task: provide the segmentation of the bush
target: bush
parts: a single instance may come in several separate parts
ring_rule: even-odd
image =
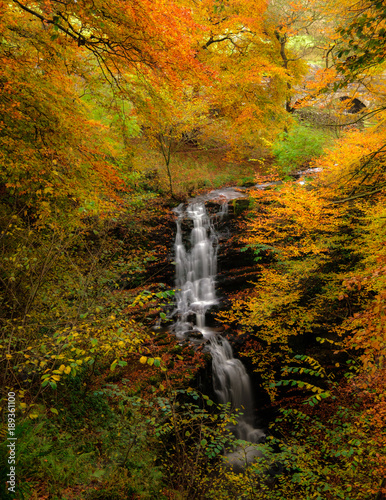
[[[325,147],[329,146],[333,139],[332,136],[323,130],[304,125],[297,125],[288,132],[285,132],[279,135],[272,149],[278,165],[284,174],[287,174],[306,164],[312,159],[321,155]]]

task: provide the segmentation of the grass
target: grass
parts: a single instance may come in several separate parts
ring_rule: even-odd
[[[207,150],[196,147],[185,147],[173,155],[171,162],[171,167],[174,192],[178,198],[185,198],[193,195],[203,190],[215,189],[225,186],[239,186],[253,182],[262,171],[262,161],[232,161],[226,158],[227,151],[219,148]],[[147,189],[156,191],[166,195],[169,191],[166,169],[162,155],[156,151],[150,149],[144,139],[133,141],[133,168],[140,172],[147,183]]]
[[[332,144],[334,138],[330,132],[325,130],[302,124],[298,124],[291,129],[288,133],[283,133],[277,137],[272,149],[275,157],[275,161],[283,174],[288,174],[302,167],[306,167],[312,159],[320,156],[326,148]]]

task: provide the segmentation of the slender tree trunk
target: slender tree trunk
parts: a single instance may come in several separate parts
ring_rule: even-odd
[[[172,150],[172,145],[173,141],[172,137],[167,138],[163,135],[159,134],[158,140],[165,163],[166,168],[169,181],[170,193],[171,197],[174,198],[172,178],[170,167],[171,158]],[[166,140],[168,142],[166,145]]]
[[[289,60],[286,53],[286,44],[288,39],[286,34],[283,35],[276,31],[275,34],[276,37],[279,42],[280,46],[280,55],[283,61],[282,66],[286,69],[284,70],[288,70],[288,66]],[[286,96],[286,100],[285,104],[287,112],[292,113],[294,109],[291,105],[291,99],[289,95],[289,93],[291,89],[291,84],[287,81],[287,86],[288,92]]]
[[[172,178],[170,168],[170,156],[166,162],[166,164],[167,172],[169,180],[170,192],[171,197],[174,198],[173,188],[172,183]]]

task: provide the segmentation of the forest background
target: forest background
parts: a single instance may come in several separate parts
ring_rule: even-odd
[[[1,498],[34,499],[338,499],[383,499],[386,491],[385,305],[385,161],[386,145],[385,104],[386,7],[383,1],[319,0],[158,0],[108,1],[0,0],[0,254],[2,418],[0,437]],[[240,475],[225,465],[223,448],[249,445],[235,441],[226,429],[238,417],[232,409],[219,406],[193,388],[209,361],[203,351],[177,345],[172,336],[152,330],[158,318],[165,326],[174,295],[170,256],[173,234],[171,208],[198,192],[227,185],[242,186],[281,179],[274,189],[251,191],[249,207],[240,220],[238,243],[254,262],[255,279],[232,296],[230,308],[217,316],[228,332],[245,339],[240,353],[256,372],[273,414],[266,442],[258,445],[262,455]],[[16,394],[16,490],[9,490],[9,393]],[[291,173],[317,167],[318,176],[296,184]]]

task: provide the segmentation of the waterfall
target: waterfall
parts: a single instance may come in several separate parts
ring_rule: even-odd
[[[213,305],[218,303],[215,287],[217,268],[217,258],[218,238],[213,221],[221,220],[227,215],[229,196],[224,196],[225,199],[218,212],[210,218],[205,207],[205,200],[196,199],[189,203],[185,210],[183,203],[174,210],[177,216],[177,230],[175,244],[176,284],[176,308],[177,320],[174,327],[177,338],[185,338],[192,330],[198,330],[209,342],[209,349],[212,356],[213,378],[213,386],[219,402],[224,404],[230,402],[232,409],[238,408],[242,414],[238,420],[238,424],[232,430],[236,438],[254,443],[258,443],[264,436],[263,431],[254,427],[254,402],[250,379],[242,362],[234,358],[232,348],[228,341],[224,338],[218,338],[212,329],[206,327],[205,318],[207,310]],[[239,451],[235,449],[235,453],[227,454],[228,459],[233,465],[240,464],[244,468],[246,464]],[[194,223],[190,233],[190,240],[184,239],[183,224],[187,219]],[[253,448],[249,453],[249,460],[258,455]],[[239,193],[234,196],[238,197]]]
[[[190,318],[195,316],[195,329],[199,331],[205,336],[210,334],[205,325],[205,315],[208,308],[217,303],[215,288],[215,278],[217,271],[217,247],[218,239],[213,227],[213,223],[206,211],[204,203],[190,203],[185,211],[182,204],[174,210],[178,214],[175,247],[176,283],[177,321],[175,327],[177,337],[183,337],[186,332],[193,329],[194,325]],[[182,223],[186,217],[194,222],[190,237],[190,250],[186,249],[183,240]]]
[[[262,439],[265,435],[262,430],[254,427],[254,407],[255,407],[251,384],[249,376],[242,362],[238,359],[234,359],[232,348],[229,342],[224,337],[220,340],[214,336],[210,341],[210,351],[212,356],[213,378],[213,387],[216,395],[220,403],[231,403],[231,409],[240,409],[242,414],[238,419],[238,424],[233,430],[234,435],[239,439],[256,443]]]

